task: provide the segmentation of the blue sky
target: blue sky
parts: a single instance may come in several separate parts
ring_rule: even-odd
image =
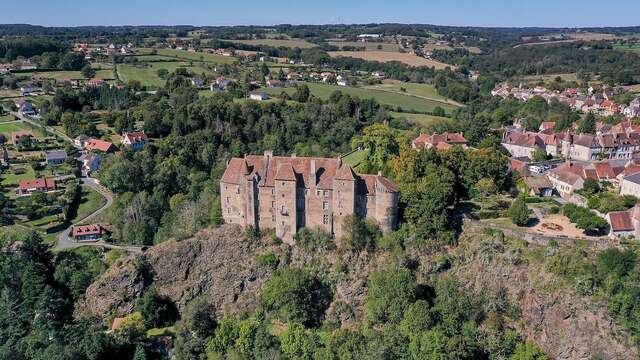
[[[623,26],[640,25],[640,0],[612,0],[608,1],[582,0],[373,0],[366,1],[344,0],[297,1],[289,0],[71,0],[31,0],[26,2],[11,0],[1,0],[0,23],[24,23],[53,26],[104,25],[170,25],[174,24],[195,25],[240,25],[245,24],[268,25],[287,23],[294,24],[362,23],[381,22],[419,23],[445,25],[502,26],[585,27],[592,26]]]

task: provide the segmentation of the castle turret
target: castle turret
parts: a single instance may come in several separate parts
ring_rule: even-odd
[[[346,216],[354,214],[355,212],[356,180],[356,176],[351,167],[344,163],[338,170],[333,181],[333,232],[336,239],[340,240],[343,235],[343,223]]]
[[[297,192],[296,177],[293,167],[290,163],[284,163],[278,167],[275,178],[276,216],[276,235],[286,243],[293,244],[294,240],[294,236],[297,230],[296,205],[296,196]]]
[[[395,229],[397,222],[397,216],[398,190],[397,186],[382,176],[378,176],[375,183],[376,199],[376,208],[375,217],[382,231],[385,232]]]

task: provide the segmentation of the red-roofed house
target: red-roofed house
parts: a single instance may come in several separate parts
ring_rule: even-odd
[[[607,222],[608,220],[610,226],[610,230],[609,234],[611,237],[628,236],[633,236],[635,233],[636,226],[634,226],[633,216],[636,208],[631,209],[626,211],[609,212],[606,216]]]
[[[72,236],[74,240],[79,242],[84,241],[95,241],[99,240],[102,236],[104,232],[104,230],[102,226],[98,224],[94,225],[87,225],[73,226],[72,231]]]
[[[412,148],[417,149],[427,148],[435,147],[440,150],[445,150],[455,145],[459,145],[466,149],[468,142],[461,133],[447,133],[439,134],[435,133],[431,135],[422,134],[412,141]]]
[[[130,147],[134,150],[141,150],[148,142],[148,138],[144,132],[129,132],[123,134],[121,142],[124,146]]]
[[[85,149],[91,151],[98,151],[102,152],[109,153],[117,151],[117,148],[113,143],[98,139],[92,138],[88,140],[87,140],[85,144]]]
[[[36,191],[47,192],[56,190],[55,180],[51,178],[40,178],[38,179],[24,180],[20,180],[18,188],[16,191],[17,195],[24,196],[30,195]]]
[[[220,182],[222,208],[223,216],[226,222],[266,229],[275,228],[277,236],[289,243],[293,243],[293,237],[300,227],[320,227],[338,239],[342,237],[342,225],[346,216],[354,214],[362,218],[369,218],[375,220],[383,231],[392,230],[396,225],[398,193],[398,187],[387,179],[380,175],[356,174],[349,165],[342,163],[341,159],[325,158],[287,157],[272,156],[272,152],[265,152],[264,156],[251,155],[241,158],[234,158],[230,160]]]

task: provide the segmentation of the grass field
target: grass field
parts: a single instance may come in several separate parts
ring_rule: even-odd
[[[24,130],[31,130],[37,139],[39,137],[44,137],[45,135],[42,129],[30,126],[30,125],[23,122],[11,122],[9,123],[0,123],[0,133],[4,134],[6,138],[10,141],[12,132]]]
[[[435,86],[427,84],[409,83],[405,83],[394,81],[390,82],[386,82],[382,84],[365,87],[368,89],[381,90],[394,92],[396,93],[410,95],[423,98],[430,100],[439,101],[450,105],[459,106],[461,105],[453,101],[449,100],[437,93]]]
[[[313,95],[323,99],[328,99],[333,92],[338,90],[349,95],[358,97],[362,99],[373,98],[382,104],[392,106],[394,109],[400,107],[404,111],[431,112],[437,105],[449,112],[453,110],[456,106],[444,104],[440,102],[403,94],[386,91],[352,87],[346,87],[317,83],[306,83],[309,87],[310,91]],[[272,88],[270,89],[263,89],[263,91],[273,96],[278,96],[283,90],[291,94],[296,90],[292,88]]]
[[[301,39],[279,40],[281,39],[256,39],[252,40],[225,40],[231,42],[249,45],[257,46],[261,45],[275,47],[299,48],[303,49],[306,48],[310,48],[318,46],[314,44]]]
[[[640,52],[640,43],[635,43],[631,44],[614,44],[613,47],[615,49],[629,51],[636,52]]]
[[[397,52],[399,51],[399,47],[397,43],[375,42],[360,42],[338,41],[329,41],[328,44],[341,48],[346,47],[351,47],[360,48],[364,47],[368,51],[378,51]],[[378,49],[378,45],[382,47],[381,49]]]
[[[423,66],[434,67],[437,69],[442,69],[449,67],[453,69],[457,67],[437,61],[428,59],[407,53],[401,53],[381,51],[334,51],[332,52],[328,52],[331,57],[341,57],[339,56],[357,58],[369,61],[387,62],[398,61],[411,66]]]
[[[5,115],[0,115],[0,123],[3,122],[7,122],[15,120],[14,116],[11,115],[7,113],[3,114]]]
[[[402,118],[409,120],[415,123],[420,126],[425,127],[442,123],[451,123],[452,119],[444,117],[440,117],[431,115],[423,114],[402,113],[396,112],[389,113],[395,118],[401,119]]]
[[[368,151],[366,150],[358,150],[342,158],[343,161],[347,164],[354,168],[358,166],[365,158],[367,155]]]
[[[164,86],[165,80],[160,78],[156,72],[160,69],[165,69],[171,72],[180,67],[184,67],[197,74],[211,74],[211,71],[197,65],[191,66],[188,63],[172,61],[174,62],[156,62],[148,63],[138,67],[139,66],[128,64],[118,64],[117,68],[119,78],[124,82],[135,80],[140,82],[144,86],[155,88]]]
[[[554,81],[555,77],[559,77],[565,81],[578,81],[577,74],[575,73],[568,73],[564,74],[553,74],[537,75],[533,75],[525,76],[521,78],[523,81],[530,82],[534,82],[545,81],[543,82]]]
[[[18,184],[20,180],[24,180],[31,179],[35,178],[36,175],[34,170],[27,164],[21,164],[18,166],[27,170],[22,174],[14,174],[9,170],[3,170],[1,175],[2,179],[1,184],[3,186],[13,186]],[[12,165],[12,169],[16,167],[16,165]]]
[[[85,78],[80,71],[48,71],[46,72],[35,72],[21,73],[21,75],[32,76],[36,75],[44,78],[57,79],[83,79]],[[112,70],[97,70],[96,73],[95,78],[106,79],[110,79],[114,78]]]
[[[81,220],[90,214],[94,212],[106,204],[106,199],[99,193],[89,187],[83,186],[82,189],[82,195],[78,209],[76,219]]]
[[[215,54],[201,53],[195,53],[184,50],[166,49],[157,49],[157,55],[164,56],[176,59],[199,61],[207,62],[219,64],[230,64],[235,63],[237,59],[233,57],[226,57],[219,55]]]

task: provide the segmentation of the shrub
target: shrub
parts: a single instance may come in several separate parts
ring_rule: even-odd
[[[604,233],[608,226],[607,221],[588,209],[574,204],[568,204],[563,207],[563,214],[568,217],[571,222],[575,224],[579,228],[584,230],[588,234],[600,234]]]
[[[529,215],[533,212],[527,207],[525,199],[523,196],[519,196],[512,204],[508,211],[509,217],[513,223],[519,226],[524,226],[528,223],[529,219]]]

